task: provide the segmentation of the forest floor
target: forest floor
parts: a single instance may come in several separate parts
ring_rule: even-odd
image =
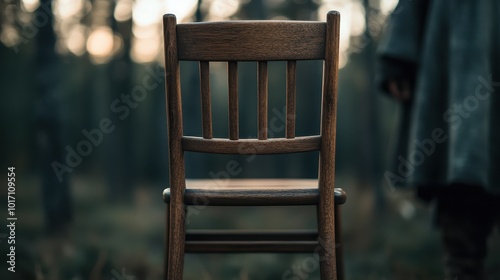
[[[107,200],[103,182],[85,177],[72,178],[72,190],[75,214],[72,228],[55,236],[44,235],[42,207],[38,182],[33,178],[19,180],[18,185],[26,187],[18,193],[17,259],[20,279],[83,279],[126,280],[161,279],[163,268],[163,246],[165,205],[161,198],[162,187],[146,185],[138,187],[129,202],[112,203]],[[336,182],[348,192],[348,199],[342,214],[346,280],[390,280],[444,279],[442,269],[442,252],[437,231],[432,227],[429,208],[405,194],[386,190],[384,209],[376,211],[373,193],[368,186],[361,186],[355,182],[339,178]],[[185,257],[185,279],[319,279],[319,269],[312,254],[191,254]],[[188,228],[195,229],[251,228],[256,229],[313,229],[316,225],[314,207],[267,207],[257,210],[253,208],[214,207],[195,210],[189,217]],[[498,229],[490,239],[490,255],[486,264],[487,279],[500,279],[500,235]],[[0,246],[3,253],[7,249],[4,241]],[[6,269],[2,263],[2,276]]]

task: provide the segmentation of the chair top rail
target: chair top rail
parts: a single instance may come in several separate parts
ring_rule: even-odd
[[[269,61],[292,60],[317,60],[324,59],[325,53],[325,45],[326,23],[311,21],[284,21],[269,20],[265,21],[237,21],[193,23],[177,24],[178,60],[207,61]]]

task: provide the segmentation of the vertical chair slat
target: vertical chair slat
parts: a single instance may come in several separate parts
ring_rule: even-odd
[[[286,130],[285,135],[286,133],[286,138],[295,138],[295,126],[296,96],[296,60],[292,60],[287,62],[286,81],[287,81],[286,86]]]
[[[202,117],[202,130],[203,138],[208,139],[212,139],[212,124],[211,101],[210,93],[209,70],[209,61],[200,61],[199,65],[200,73],[200,91],[201,95]]]
[[[268,126],[267,122],[268,116],[267,117],[268,109],[268,80],[267,61],[259,61],[258,64],[258,140],[267,140],[267,126]]]
[[[237,65],[237,61],[228,61],[228,83],[229,99],[228,97],[229,103],[229,138],[232,140],[239,140],[238,117],[238,84]]]

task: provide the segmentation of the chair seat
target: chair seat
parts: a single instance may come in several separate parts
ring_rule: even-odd
[[[230,179],[220,180],[205,179],[201,180],[186,180],[186,188],[184,196],[184,201],[186,205],[238,206],[285,205],[317,205],[319,200],[318,180],[314,179]],[[335,204],[341,204],[345,203],[346,197],[345,192],[339,188],[335,188]],[[164,192],[163,196],[166,203],[170,202],[170,190],[168,187]]]

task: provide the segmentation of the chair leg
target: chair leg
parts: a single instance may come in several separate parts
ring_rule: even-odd
[[[167,280],[181,280],[183,277],[184,253],[185,251],[185,212],[184,206],[181,202],[181,204],[170,204],[169,237],[168,265],[167,272]]]
[[[345,278],[344,265],[343,254],[343,250],[341,234],[341,211],[340,213],[341,208],[338,204],[335,207],[335,231],[336,253],[336,257],[337,275],[337,279],[340,280],[344,280]]]
[[[331,202],[326,199],[320,202],[317,209],[318,219],[318,240],[320,248],[318,252],[319,253],[320,267],[320,278],[324,280],[337,280],[336,256],[335,235],[335,217],[334,213],[335,209],[332,196]]]
[[[169,211],[170,205],[169,202],[166,206],[166,208],[165,213],[166,211],[165,220],[165,228],[164,247],[164,279],[168,279],[168,274],[169,246],[169,238],[170,240],[169,233],[169,229],[170,225],[169,220],[170,222]]]

